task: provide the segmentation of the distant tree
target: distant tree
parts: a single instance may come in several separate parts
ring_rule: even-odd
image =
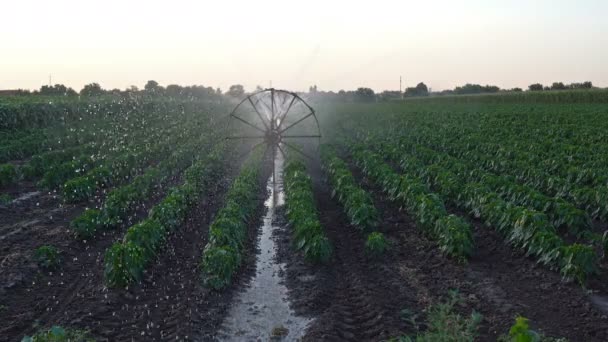
[[[495,93],[501,90],[500,89],[500,88],[496,86],[486,85],[487,86],[482,86],[478,84],[470,84],[468,83],[463,86],[454,88],[454,93],[459,94],[468,94],[491,93]]]
[[[427,86],[422,82],[419,82],[416,87],[407,87],[404,94],[406,97],[417,96],[427,96],[429,95],[429,91]]]
[[[166,95],[176,97],[181,95],[184,88],[178,85],[172,84],[167,86],[165,91]]]
[[[383,101],[393,100],[400,99],[401,97],[401,93],[398,91],[392,91],[386,90],[379,94],[378,93],[378,97]]]
[[[219,88],[216,88],[215,94],[218,95],[222,95],[222,91],[221,88],[217,87]]]
[[[316,94],[317,92],[317,87],[315,84],[314,86],[310,86],[309,89],[309,93],[312,94]]]
[[[78,94],[71,88],[69,88],[62,84],[56,84],[53,86],[42,86],[39,91],[40,96],[41,95],[60,96],[74,96]]]
[[[256,85],[255,92],[260,92],[264,90],[262,86],[260,85]]]
[[[563,90],[567,89],[563,82],[554,82],[551,87],[551,90]]]
[[[427,86],[422,82],[421,82],[417,84],[416,89],[418,95],[421,96],[427,96],[429,95],[429,91]]]
[[[514,87],[516,88],[513,88],[509,91],[514,92],[520,92],[524,91],[520,88],[518,87]]]
[[[373,102],[375,99],[375,94],[373,90],[369,88],[363,87],[361,87],[356,90],[355,94],[355,98],[357,101],[366,102]]]
[[[235,84],[237,85],[231,85],[227,93],[227,95],[238,98],[243,96],[245,92],[243,86],[239,84]]]
[[[586,81],[587,82],[579,83],[573,83],[568,86],[569,89],[589,89],[593,88],[592,82]]]
[[[528,90],[531,91],[542,91],[543,89],[543,85],[539,83],[535,83],[528,86]]]
[[[84,86],[82,90],[80,91],[80,95],[85,96],[96,96],[103,95],[105,92],[98,83],[92,83]]]
[[[144,90],[148,93],[152,95],[160,95],[164,92],[164,88],[163,87],[159,85],[159,83],[153,80],[149,80],[144,87]]]

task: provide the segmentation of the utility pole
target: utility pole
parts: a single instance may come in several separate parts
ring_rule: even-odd
[[[52,76],[53,75],[49,74],[49,87],[53,86],[52,85]]]
[[[399,79],[400,86],[399,90],[400,88],[400,94],[402,91],[402,77],[401,75]]]

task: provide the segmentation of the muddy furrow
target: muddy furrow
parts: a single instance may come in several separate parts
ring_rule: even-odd
[[[317,205],[321,221],[334,247],[334,255],[330,264],[320,270],[328,274],[317,278],[325,282],[325,294],[319,294],[319,298],[324,298],[326,305],[310,327],[305,340],[310,341],[326,340],[331,341],[377,341],[413,331],[412,327],[400,318],[400,310],[418,307],[416,300],[416,290],[397,270],[394,256],[391,252],[379,259],[372,259],[366,256],[364,248],[365,234],[357,230],[349,224],[341,206],[337,204],[337,200],[331,198],[328,187],[323,180],[323,176],[318,169],[311,168],[314,182]]]
[[[357,167],[351,164],[351,170],[362,186],[371,193],[384,221],[382,225],[388,228],[387,234],[393,242],[392,252],[399,255],[397,263],[400,274],[417,290],[419,306],[424,307],[437,302],[451,289],[457,289],[464,300],[460,308],[463,313],[468,315],[474,309],[484,316],[480,332],[482,340],[494,340],[501,334],[506,333],[517,315],[522,315],[530,319],[533,327],[551,336],[566,337],[574,341],[604,341],[608,339],[608,318],[605,314],[593,306],[584,290],[577,284],[563,282],[558,274],[543,267],[504,244],[503,239],[491,227],[487,227],[477,220],[471,220],[474,231],[475,251],[467,264],[460,264],[442,255],[436,245],[423,236],[409,216],[393,203],[373,184],[367,180]],[[451,213],[465,214],[451,209]]]

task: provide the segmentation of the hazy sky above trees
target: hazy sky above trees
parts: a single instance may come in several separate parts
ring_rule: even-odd
[[[241,83],[250,91],[258,84],[267,87],[271,79],[274,87],[303,91],[315,83],[320,90],[354,89],[360,86],[372,87],[376,91],[399,88],[399,75],[403,76],[405,88],[423,81],[434,91],[468,83],[495,84],[503,88],[526,87],[531,83],[574,82],[591,81],[597,86],[608,87],[608,0],[421,1],[331,1],[327,0],[287,1],[130,1],[126,0],[82,1],[63,0],[45,1],[2,1],[0,27],[0,89],[26,88],[35,89],[47,83],[50,73],[54,83],[61,83],[79,90],[85,83],[98,82],[105,88],[125,88],[133,84],[141,88],[147,80],[153,79],[164,85],[175,83],[183,85],[200,84],[227,89],[230,84]]]

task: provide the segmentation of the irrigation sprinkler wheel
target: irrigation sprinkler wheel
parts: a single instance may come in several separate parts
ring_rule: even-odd
[[[275,158],[277,153],[285,155],[284,146],[309,158],[313,158],[298,147],[295,142],[315,143],[317,150],[320,143],[321,133],[319,123],[314,109],[297,94],[289,91],[270,88],[249,95],[239,103],[236,106],[230,114],[228,122],[228,135],[225,139],[234,139],[242,141],[253,140],[257,142],[246,153],[250,152],[262,144],[266,145],[266,151],[271,150],[273,163],[273,178],[274,180]]]

